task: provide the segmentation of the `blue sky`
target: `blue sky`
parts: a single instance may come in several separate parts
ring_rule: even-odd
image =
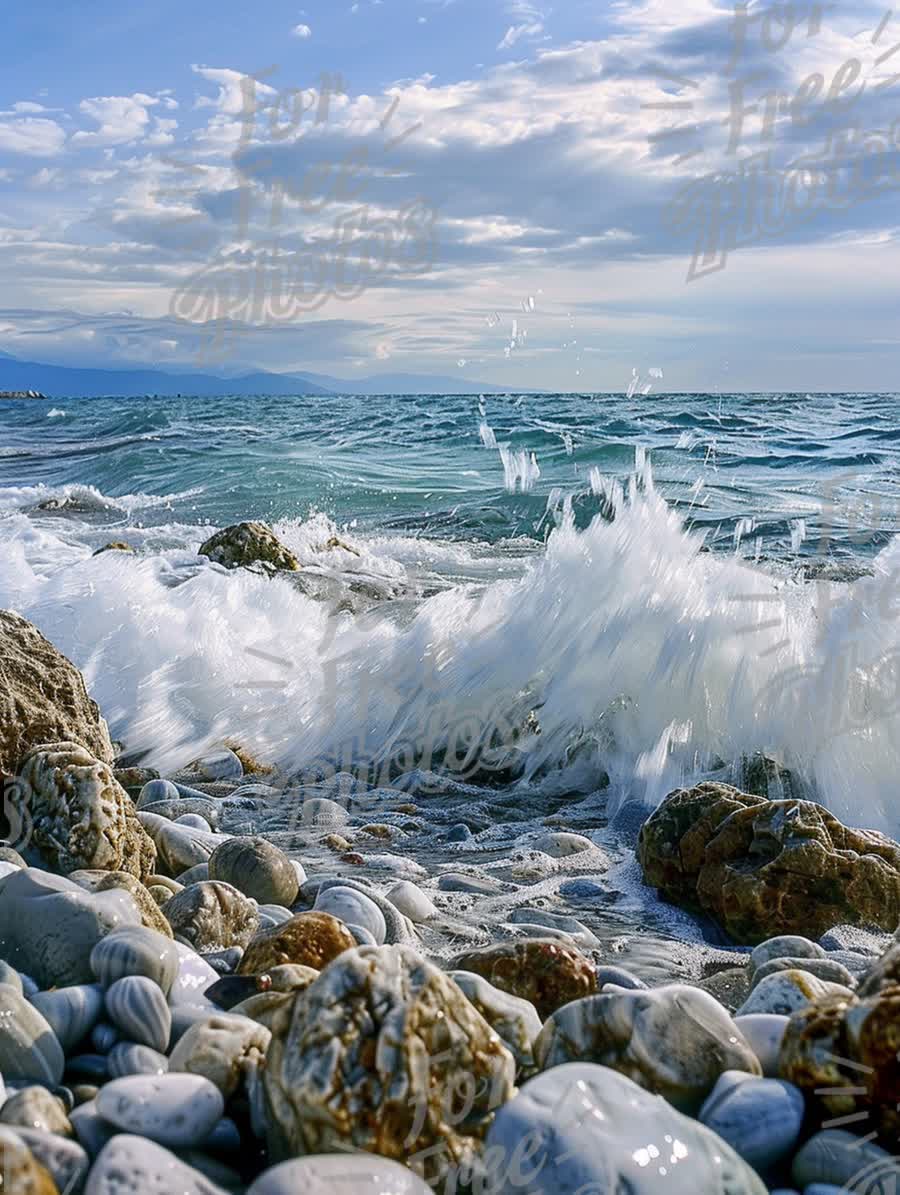
[[[91,0],[76,6],[38,1],[8,8],[0,59],[0,349],[25,358],[82,365],[321,371],[353,376],[387,371],[441,373],[515,387],[623,390],[634,377],[659,389],[896,389],[900,355],[897,191],[900,117],[900,22],[875,5],[797,5],[797,26],[788,30],[760,5],[752,8],[742,55],[728,74],[737,30],[733,8],[707,0],[542,4],[524,0],[369,0],[247,6],[224,0],[140,5]],[[809,196],[796,162],[807,154],[815,164],[818,203],[775,231],[755,223],[744,246],[717,257],[730,226],[714,229],[709,204],[750,190],[715,190],[708,179],[762,169],[765,183],[794,186],[798,208]],[[699,233],[712,237],[719,270],[687,281]],[[751,104],[737,144],[729,147],[733,110]],[[835,165],[842,128],[855,129]],[[807,104],[789,99],[807,79]],[[765,123],[767,92],[780,97]]]

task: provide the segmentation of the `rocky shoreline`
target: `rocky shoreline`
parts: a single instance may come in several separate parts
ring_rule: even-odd
[[[712,781],[671,793],[641,826],[635,851],[644,885],[718,930],[720,947],[694,945],[680,979],[641,969],[596,934],[608,895],[591,879],[613,863],[590,836],[590,815],[548,810],[540,834],[495,870],[452,862],[478,822],[518,799],[498,785],[489,810],[477,804],[484,791],[448,775],[412,770],[385,790],[341,774],[314,783],[280,779],[232,742],[168,777],[122,758],[77,669],[25,619],[0,610],[0,776],[4,796],[0,880],[0,1188],[25,1195],[192,1195],[390,1192],[549,1195],[680,1192],[738,1195],[891,1191],[900,1177],[900,942],[900,845],[879,833],[849,828],[816,803],[746,779],[751,791]],[[298,561],[259,523],[219,532],[200,550],[225,567],[296,573]],[[437,875],[414,863],[406,847],[437,823],[446,854]],[[591,910],[591,918],[556,911],[547,897],[547,877]]]

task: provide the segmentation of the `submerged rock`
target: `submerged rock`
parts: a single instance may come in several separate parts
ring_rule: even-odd
[[[493,1112],[512,1096],[515,1066],[511,1053],[450,978],[409,947],[359,947],[342,954],[304,991],[290,999],[274,1032],[263,1077],[269,1112],[270,1153],[274,1156],[363,1150],[412,1164],[426,1151],[443,1150],[452,1164],[468,1160],[486,1131]],[[464,1116],[459,1113],[460,1093],[465,1093]]]
[[[300,570],[300,564],[294,553],[284,546],[267,526],[259,522],[244,522],[223,529],[206,540],[199,549],[199,554],[228,569],[255,567],[266,572],[288,571],[295,572]]]
[[[256,935],[245,951],[238,969],[239,975],[260,975],[282,964],[296,964],[320,970],[345,951],[356,946],[355,940],[345,925],[331,914],[313,911],[296,915],[288,921]]]
[[[534,1046],[536,1062],[544,1070],[574,1061],[591,1061],[615,1070],[684,1111],[695,1112],[725,1070],[741,1071],[760,1076],[761,1066],[731,1016],[710,994],[686,985],[673,985],[651,990],[609,992],[573,1002],[558,1010],[546,1023]]]
[[[484,977],[497,988],[528,1001],[535,1006],[540,1016],[545,1018],[565,1004],[597,992],[596,973],[592,963],[577,950],[553,940],[539,939],[521,939],[502,943],[467,953],[456,958],[453,963],[453,969],[473,972]]]
[[[80,671],[28,621],[7,610],[0,610],[0,770],[14,774],[22,757],[41,742],[74,741],[103,763],[112,764],[114,756],[108,729],[95,702],[89,697]]]
[[[110,766],[94,757],[83,747],[74,742],[59,742],[33,748],[25,755],[20,766],[20,779],[31,791],[29,811],[32,820],[34,844],[53,868],[66,874],[82,869],[129,873],[139,879],[154,872],[156,857],[155,847],[138,820],[136,809],[127,794],[115,780]]]
[[[640,831],[638,855],[646,882],[658,888],[666,898],[711,915],[738,941],[759,942],[775,933],[819,936],[836,924],[871,925],[893,930],[900,921],[900,845],[878,832],[848,828],[824,807],[802,800],[769,801],[719,784],[702,784],[691,790],[678,790],[667,798]]]
[[[704,1125],[679,1113],[662,1098],[650,1094],[629,1079],[602,1066],[589,1063],[574,1063],[557,1067],[529,1081],[516,1098],[500,1109],[488,1134],[485,1161],[492,1195],[613,1195],[618,1192],[639,1195],[766,1195],[766,1185],[730,1146]]]

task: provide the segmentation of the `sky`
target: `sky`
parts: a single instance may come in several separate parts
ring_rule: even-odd
[[[900,255],[900,15],[870,4],[733,5],[704,0],[567,0],[554,6],[525,0],[370,0],[244,5],[230,0],[138,3],[35,1],[6,8],[0,65],[0,352],[56,364],[237,373],[257,369],[324,372],[348,378],[383,373],[428,373],[547,390],[898,390]]]

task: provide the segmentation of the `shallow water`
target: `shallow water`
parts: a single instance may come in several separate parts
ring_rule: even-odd
[[[131,755],[169,772],[222,740],[233,739],[281,767],[294,783],[344,770],[382,788],[413,768],[449,767],[475,791],[418,801],[417,830],[378,805],[353,823],[388,820],[402,831],[393,843],[366,845],[369,878],[387,882],[404,874],[431,889],[439,872],[461,868],[500,880],[501,892],[485,899],[432,893],[451,923],[433,949],[446,953],[480,926],[505,924],[518,904],[577,915],[636,966],[679,973],[672,938],[700,940],[702,929],[640,888],[631,849],[636,823],[672,788],[709,775],[740,782],[743,758],[761,751],[793,771],[797,784],[849,822],[899,832],[900,688],[896,587],[900,441],[894,395],[727,395],[613,396],[516,395],[424,398],[93,400],[0,404],[0,603],[27,615],[81,667],[117,738]],[[272,579],[211,566],[196,550],[213,529],[250,517],[269,520],[302,561],[301,577]],[[604,855],[555,861],[530,846],[550,826],[586,833]],[[462,845],[446,841],[448,827],[467,820],[477,836]],[[139,550],[136,556],[93,549],[122,538]]]

